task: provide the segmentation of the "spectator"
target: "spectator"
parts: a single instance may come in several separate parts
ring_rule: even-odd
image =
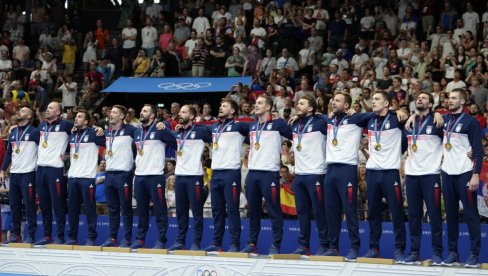
[[[151,58],[154,53],[156,46],[156,45],[158,38],[158,33],[156,29],[152,25],[152,20],[149,16],[145,21],[145,26],[141,31],[141,35],[142,43],[141,48],[145,50],[147,54],[147,56]]]
[[[233,55],[229,56],[225,64],[225,69],[226,67],[228,71],[227,75],[231,77],[240,76],[244,75],[244,66],[246,62],[246,59],[241,56],[239,48],[235,47],[233,49]]]
[[[192,63],[192,76],[196,76],[200,77],[204,75],[206,61],[209,54],[207,49],[208,48],[204,47],[204,42],[202,38],[198,38],[194,49],[191,55]]]
[[[65,111],[68,109],[72,109],[77,106],[76,102],[77,98],[78,86],[76,82],[73,82],[73,78],[72,74],[66,74],[65,78],[62,76],[58,77],[56,85],[55,90],[58,91],[62,93],[62,102],[63,110]]]
[[[450,92],[458,88],[466,88],[466,83],[465,83],[461,80],[462,74],[462,73],[461,69],[456,69],[454,72],[454,79],[450,82],[448,84],[446,88],[446,92]]]
[[[198,17],[195,18],[193,22],[192,28],[196,30],[196,32],[199,37],[203,37],[204,36],[206,31],[210,28],[210,24],[207,17],[205,17],[204,10],[203,8],[199,8],[198,11]]]
[[[115,77],[118,77],[122,72],[123,58],[123,54],[124,56],[123,50],[120,46],[117,39],[116,38],[112,38],[111,43],[107,50],[107,56],[112,62],[115,68],[113,73]],[[125,68],[126,70],[131,69],[131,66],[127,66],[129,67]]]
[[[128,110],[125,120],[125,123],[128,124],[129,124],[137,128],[141,127],[140,126],[139,118],[138,120],[136,117],[135,109],[133,107],[129,107]]]
[[[160,49],[158,48],[153,56],[151,60],[150,67],[148,72],[151,77],[164,77],[165,75],[165,71],[164,73],[165,67],[165,62],[164,64],[162,53]]]
[[[122,71],[125,71],[133,61],[136,57],[137,53],[136,43],[137,33],[137,29],[133,27],[132,19],[128,19],[126,23],[126,27],[122,31],[122,37],[123,43],[122,50],[123,48],[122,54],[123,52],[122,59]]]
[[[226,58],[228,49],[226,45],[225,45],[222,37],[218,36],[216,39],[216,43],[212,47],[210,51],[209,68],[211,77],[212,76],[224,76]]]
[[[295,71],[299,70],[299,67],[295,59],[289,55],[289,52],[287,48],[283,48],[285,49],[282,49],[282,55],[277,61],[276,69],[286,69],[293,78]]]
[[[95,36],[98,42],[97,47],[97,58],[101,58],[105,56],[106,46],[110,38],[110,36],[108,30],[103,27],[103,23],[101,19],[97,19],[97,27],[95,31]]]
[[[176,203],[175,190],[175,176],[176,175],[172,174],[167,177],[166,183],[166,189],[165,193],[168,211],[173,217],[175,214]]]
[[[173,42],[173,34],[169,25],[165,25],[163,28],[163,32],[162,33],[159,37],[159,48],[163,50],[167,49],[168,45],[172,40]]]
[[[479,122],[480,128],[481,129],[482,129],[486,128],[487,124],[486,118],[484,117],[482,111],[481,113],[480,108],[479,106],[475,104],[471,104],[470,106],[469,104],[469,114],[474,117]]]
[[[165,76],[169,77],[172,76],[180,76],[181,73],[180,62],[177,56],[175,51],[175,47],[173,43],[170,43],[165,51],[163,48],[163,53],[162,58],[165,64]]]
[[[85,70],[85,73],[89,72],[88,71],[89,64],[93,61],[97,60],[96,47],[97,49],[98,41],[93,32],[89,31],[85,36],[83,47],[85,50],[82,61],[83,61]]]
[[[148,75],[148,72],[150,68],[150,59],[146,56],[146,52],[144,49],[140,49],[142,50],[139,50],[138,54],[132,65],[133,66],[134,74],[135,77],[143,77]]]

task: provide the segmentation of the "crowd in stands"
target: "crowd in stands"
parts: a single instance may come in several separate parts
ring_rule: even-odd
[[[11,126],[16,124],[15,115],[20,106],[32,106],[40,121],[50,99],[60,99],[67,119],[73,119],[77,109],[91,109],[97,99],[105,97],[100,91],[119,76],[148,77],[199,76],[252,76],[252,83],[234,85],[227,96],[237,102],[241,108],[239,119],[253,119],[253,103],[259,94],[268,94],[274,98],[273,116],[288,119],[295,114],[295,104],[301,96],[309,94],[317,100],[319,113],[330,113],[330,100],[337,91],[349,93],[353,100],[353,109],[357,112],[371,111],[371,94],[378,89],[389,92],[393,99],[391,109],[415,112],[415,101],[419,91],[429,91],[435,98],[434,110],[442,114],[447,113],[448,94],[455,88],[464,88],[470,96],[465,107],[466,112],[477,118],[483,131],[484,160],[488,161],[487,97],[488,59],[488,4],[483,1],[471,2],[428,0],[366,1],[327,1],[317,0],[295,1],[180,1],[173,8],[167,0],[160,3],[146,0],[134,10],[123,11],[123,15],[137,13],[137,17],[122,17],[120,30],[107,30],[102,19],[82,18],[80,9],[67,10],[61,1],[56,1],[51,7],[35,0],[29,25],[22,5],[7,5],[0,40],[0,73],[3,107],[0,111],[1,137],[5,139]],[[283,141],[281,181],[285,193],[292,194],[291,185],[294,173],[294,160],[289,141]],[[360,209],[365,210],[366,202],[365,162],[368,158],[367,140],[363,139],[360,150],[359,187]],[[169,110],[160,108],[157,116],[171,128],[175,127],[180,104],[174,102]],[[193,103],[198,112],[197,121],[203,123],[214,122],[216,113],[208,103]],[[174,207],[174,161],[169,159],[167,165],[167,194],[169,207]],[[107,127],[110,107],[106,106],[92,116],[92,125]],[[130,107],[126,123],[138,126],[138,109]],[[209,153],[202,159],[207,168],[206,183],[211,176]],[[242,176],[245,181],[247,159],[243,148]],[[283,206],[283,211],[292,216],[297,214]],[[77,67],[82,67],[80,75],[75,75]],[[366,211],[360,213],[361,218],[367,219]],[[74,78],[83,79],[82,83],[75,82]]]

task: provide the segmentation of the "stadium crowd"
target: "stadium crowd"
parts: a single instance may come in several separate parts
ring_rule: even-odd
[[[3,91],[3,108],[0,112],[2,127],[1,138],[11,141],[3,152],[15,162],[15,144],[22,140],[21,122],[34,120],[44,134],[62,118],[61,130],[74,137],[71,147],[76,154],[84,137],[102,148],[96,171],[96,192],[101,203],[98,213],[108,213],[112,217],[121,210],[124,224],[132,225],[132,205],[147,212],[150,204],[158,218],[163,210],[169,209],[169,214],[178,216],[177,175],[178,146],[165,148],[165,205],[156,204],[154,191],[147,188],[145,197],[138,196],[137,187],[145,186],[147,179],[139,179],[134,187],[125,183],[113,190],[130,192],[130,199],[122,192],[118,207],[102,203],[112,200],[116,192],[105,192],[120,175],[111,175],[111,181],[107,181],[107,171],[114,171],[113,164],[108,164],[114,135],[114,117],[121,115],[119,125],[129,125],[143,132],[151,113],[159,128],[178,132],[183,110],[191,114],[197,126],[218,124],[222,107],[215,113],[209,103],[173,102],[170,109],[140,107],[103,106],[99,113],[88,113],[98,99],[106,97],[100,91],[120,76],[148,77],[199,76],[252,76],[252,83],[232,86],[223,103],[235,103],[236,121],[252,123],[261,116],[259,99],[271,100],[269,112],[273,119],[296,120],[304,111],[299,102],[306,99],[308,106],[316,106],[314,114],[337,114],[336,96],[362,117],[374,110],[373,95],[382,95],[388,99],[388,110],[402,114],[419,114],[419,104],[425,95],[432,99],[430,109],[443,116],[453,111],[449,102],[454,93],[463,99],[463,112],[474,117],[482,134],[482,152],[472,152],[473,157],[482,153],[484,162],[488,160],[487,98],[488,58],[488,5],[481,1],[464,3],[437,1],[394,1],[382,4],[377,1],[350,1],[325,3],[321,0],[293,1],[248,1],[221,3],[209,1],[182,2],[173,7],[169,2],[159,3],[147,0],[134,10],[123,11],[119,30],[106,30],[102,18],[93,22],[82,18],[78,9],[66,10],[59,0],[51,7],[34,0],[31,21],[28,25],[21,5],[7,5],[0,44],[0,73]],[[281,143],[280,157],[281,211],[292,218],[303,219],[295,204],[295,178],[302,173],[296,171],[296,141],[291,135]],[[357,217],[368,219],[367,173],[366,165],[377,144],[371,145],[367,133],[361,135],[357,156]],[[250,143],[239,150],[239,216],[253,216],[246,195],[250,153],[258,143]],[[84,191],[71,191],[69,169],[75,159],[83,158],[72,154],[60,164],[39,158],[36,177],[52,174],[56,176],[52,182],[60,184],[68,177],[68,193],[77,196]],[[215,176],[212,169],[216,141],[206,139],[207,145],[202,146],[202,189],[208,189]],[[399,177],[402,207],[408,207],[405,166],[408,158],[406,153],[402,158]],[[89,227],[89,245],[96,236],[96,210],[86,210]],[[51,195],[39,194],[39,205],[44,220],[52,210],[43,200],[55,196],[50,187]],[[64,229],[58,229],[57,238],[52,239],[48,228],[40,245],[52,242],[64,242]],[[69,215],[70,227],[68,243],[76,243],[77,230],[70,226],[77,224],[76,212]],[[322,254],[335,254],[333,240],[321,237]],[[20,242],[18,221],[14,220],[9,242]],[[141,225],[133,248],[142,247],[145,225]],[[310,255],[305,233],[297,252]],[[275,219],[277,210],[259,199],[270,218]],[[120,245],[116,241],[118,227],[112,230],[106,246]],[[158,222],[160,247],[166,246],[162,222]],[[77,135],[77,128],[92,127],[92,136]],[[62,207],[52,204],[57,222],[62,222]],[[400,257],[405,249],[399,248],[398,262],[408,259],[417,261],[418,255]],[[206,203],[216,220],[214,200],[210,195]],[[386,193],[379,209],[392,209]],[[131,233],[125,228],[123,245],[130,246]],[[255,237],[251,237],[246,252],[255,252]],[[421,216],[432,223],[427,204]],[[374,244],[368,257],[379,257]],[[447,263],[457,262],[457,255],[448,255]],[[73,75],[81,63],[83,76]],[[216,237],[213,250],[218,251],[220,237]],[[393,213],[384,215],[395,221],[399,216]],[[84,33],[84,24],[97,26]],[[468,259],[467,264],[477,266],[477,259]],[[309,207],[308,211],[318,215],[321,210]],[[279,252],[278,240],[270,253]],[[167,145],[175,142],[161,134]],[[39,151],[50,146],[38,142]],[[6,172],[4,179],[7,183],[13,181]],[[300,136],[306,127],[292,132]],[[138,144],[136,155],[143,158]],[[84,83],[77,83],[73,80],[82,77]],[[178,238],[185,235],[187,230],[182,229]],[[25,212],[36,212],[35,205]],[[62,108],[50,100],[58,99]],[[401,211],[401,216],[407,218],[409,213]],[[357,251],[347,257],[355,259]],[[132,188],[136,194],[132,204]],[[81,173],[85,166],[72,173]],[[181,249],[179,242],[173,249]],[[133,18],[126,14],[139,14]]]

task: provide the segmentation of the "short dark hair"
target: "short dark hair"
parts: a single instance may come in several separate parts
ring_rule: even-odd
[[[234,109],[235,112],[234,112],[233,116],[237,116],[237,114],[239,110],[239,108],[236,102],[233,100],[229,98],[224,98],[223,100],[222,98],[221,104],[226,103],[230,104],[231,108]]]
[[[342,95],[344,97],[345,103],[349,104],[349,109],[352,105],[352,99],[349,93],[337,92],[334,95],[334,96],[338,95]]]
[[[122,105],[113,105],[112,109],[113,108],[117,108],[124,116],[125,119],[126,116],[128,111],[126,107]]]
[[[429,103],[433,104],[435,103],[434,98],[432,94],[424,90],[421,90],[418,95],[419,95],[419,96],[423,94],[428,96],[429,100]]]
[[[387,101],[390,106],[391,102],[391,97],[389,93],[383,90],[378,90],[373,94],[381,94],[381,95],[385,101]]]
[[[315,99],[310,95],[308,94],[306,94],[302,96],[301,95],[300,100],[303,99],[308,101],[308,103],[312,108],[312,114],[315,114],[317,107],[317,103]]]
[[[265,101],[266,105],[269,105],[270,107],[270,112],[273,107],[273,99],[269,96],[265,94],[262,94],[257,97],[259,98],[263,98]]]
[[[85,117],[85,120],[87,120],[89,125],[90,121],[90,115],[88,111],[83,109],[80,109],[76,112],[79,113],[83,113]]]
[[[459,93],[461,99],[464,99],[466,102],[467,98],[467,94],[465,90],[460,88],[456,88],[454,89],[450,92],[455,92]]]
[[[188,108],[190,115],[194,115],[192,116],[196,117],[197,112],[194,106],[190,105],[183,105],[186,106]]]
[[[156,105],[150,104],[144,104],[144,107],[146,107],[146,106],[150,108],[150,111],[152,115],[153,113],[156,117],[157,113],[157,109]]]

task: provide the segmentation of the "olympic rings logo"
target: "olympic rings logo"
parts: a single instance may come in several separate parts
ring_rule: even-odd
[[[217,272],[214,270],[210,270],[204,269],[206,270],[198,270],[196,275],[199,276],[217,276]]]
[[[193,83],[188,82],[186,83],[162,83],[157,86],[160,88],[166,90],[193,90],[202,88],[206,88],[212,86],[212,83],[207,82]]]

